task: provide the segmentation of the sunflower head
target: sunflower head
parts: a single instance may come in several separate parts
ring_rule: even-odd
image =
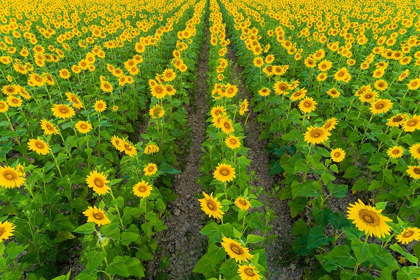
[[[420,179],[420,166],[409,166],[407,170],[407,172],[411,178],[416,179]]]
[[[335,149],[334,148],[331,152],[331,157],[334,162],[339,162],[343,161],[346,155],[345,151],[343,149],[339,148]]]
[[[143,180],[144,181],[142,181],[138,183],[133,186],[133,191],[136,196],[143,198],[148,197],[151,193],[152,188],[153,190],[152,185],[151,185]]]
[[[317,103],[318,102],[315,102],[313,98],[309,97],[307,97],[299,103],[299,109],[304,113],[309,113],[315,110]]]
[[[151,176],[155,174],[158,170],[158,169],[157,165],[153,163],[149,163],[144,169],[145,175],[147,176]]]
[[[7,221],[4,221],[2,224],[0,221],[0,241],[9,239],[9,238],[13,236],[13,232],[15,228],[15,226],[14,224]]]
[[[418,161],[420,158],[420,143],[416,144],[415,144],[411,146],[409,151],[413,158],[417,159]]]
[[[5,166],[1,167],[0,165],[0,187],[7,188],[17,188],[23,185],[26,179],[25,180],[24,174],[23,174],[18,170],[12,167],[8,166]]]
[[[387,152],[387,155],[392,158],[400,158],[404,153],[404,149],[400,146],[395,146],[390,148],[389,148]]]
[[[218,201],[217,197],[213,197],[213,193],[209,195],[204,192],[203,191],[204,198],[199,200],[201,207],[201,208],[210,218],[213,217],[217,219],[221,219],[224,212],[221,211],[222,207],[221,203]]]
[[[304,138],[305,141],[310,144],[317,144],[322,143],[328,140],[329,136],[331,135],[329,131],[322,127],[314,127],[312,126],[308,128]]]
[[[239,138],[231,135],[227,138],[226,138],[225,142],[227,146],[231,149],[235,149],[240,147],[241,146],[241,142],[240,142]]]
[[[407,228],[402,231],[401,234],[397,235],[396,239],[401,243],[403,244],[407,244],[415,240],[415,241],[419,241],[420,239],[420,229],[415,227],[409,227],[411,228]]]
[[[252,265],[250,264],[246,265],[239,265],[238,273],[241,279],[242,280],[260,280],[261,278],[260,274],[259,276],[259,271]]]
[[[366,205],[360,200],[354,204],[350,204],[350,207],[348,207],[348,219],[353,221],[353,222],[359,230],[370,236],[374,235],[375,236],[380,238],[390,234],[391,228],[386,222],[391,222],[392,220],[386,217],[381,214],[382,210],[377,210],[375,207]]]
[[[38,154],[45,155],[49,153],[50,149],[49,145],[45,142],[43,141],[38,138],[36,139],[30,139],[28,143],[29,149],[29,150],[34,151]]]
[[[236,206],[242,210],[248,210],[251,206],[251,204],[249,200],[243,197],[239,197],[234,201],[236,202],[234,202]]]
[[[87,182],[89,188],[91,188],[99,195],[103,195],[109,193],[110,189],[110,188],[107,184],[111,181],[107,180],[107,177],[102,173],[100,173],[95,170],[96,171],[91,171],[87,178],[86,179],[86,184]]]
[[[223,246],[227,254],[237,262],[240,263],[243,261],[246,262],[250,260],[253,256],[249,253],[249,249],[245,247],[244,247],[239,243],[232,239],[225,237],[223,237],[221,245]]]
[[[107,106],[106,102],[103,101],[103,100],[100,100],[96,101],[96,102],[94,106],[94,110],[97,112],[104,112],[106,110]]]
[[[218,166],[216,169],[213,174],[215,179],[223,183],[226,182],[232,181],[236,176],[235,174],[235,170],[231,165],[227,164],[220,164],[220,162]]]
[[[108,224],[111,222],[105,214],[103,210],[95,206],[92,208],[93,207],[88,207],[88,209],[82,213],[88,218],[87,222],[93,222],[99,226]]]

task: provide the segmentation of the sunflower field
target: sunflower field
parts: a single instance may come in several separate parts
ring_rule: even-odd
[[[420,0],[355,1],[276,0],[2,0],[0,7],[0,279],[8,280],[174,279],[248,280],[279,279],[412,280],[420,277]]]

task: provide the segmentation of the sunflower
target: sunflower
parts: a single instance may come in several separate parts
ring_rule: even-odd
[[[136,154],[137,156],[137,150],[131,143],[126,140],[124,140],[123,144],[124,148],[124,152],[131,157],[135,156]]]
[[[340,96],[340,92],[334,88],[333,88],[329,90],[328,89],[327,94],[333,98],[338,98]]]
[[[258,68],[261,68],[264,64],[264,59],[261,57],[255,57],[253,61],[254,66]]]
[[[144,171],[146,176],[151,176],[155,174],[158,170],[158,169],[157,165],[153,163],[149,163],[144,169],[143,171]]]
[[[388,83],[384,80],[379,80],[375,82],[374,86],[377,90],[381,91],[385,91],[388,87]]]
[[[241,142],[240,142],[239,138],[232,135],[227,138],[226,138],[225,142],[227,146],[231,149],[235,149],[240,147],[241,146]]]
[[[144,150],[144,154],[153,154],[159,152],[159,148],[158,146],[153,144],[150,144],[146,146]]]
[[[331,151],[331,157],[334,162],[342,162],[344,159],[346,155],[345,151],[344,150],[340,148],[336,148]]]
[[[166,93],[166,89],[163,85],[159,84],[155,84],[157,85],[151,86],[151,90],[152,96],[157,97],[155,98],[161,99],[165,97]]]
[[[0,186],[6,188],[17,188],[23,185],[25,181],[25,177],[22,177],[23,174],[19,172],[19,170],[9,166],[3,166],[5,167],[0,167]]]
[[[332,62],[328,60],[325,60],[321,61],[318,65],[318,69],[323,72],[328,71],[332,66]]]
[[[293,101],[301,100],[301,99],[305,98],[307,90],[305,88],[301,88],[303,89],[300,89],[296,91],[290,96],[290,100]]]
[[[336,125],[338,122],[336,118],[332,118],[328,120],[327,121],[323,126],[323,128],[327,130],[328,131],[333,131],[331,130],[335,129]]]
[[[75,126],[79,132],[85,134],[91,131],[92,127],[92,125],[88,122],[84,121],[81,121],[77,122]]]
[[[239,114],[242,116],[248,111],[249,101],[248,103],[247,99],[244,99],[241,105],[240,106]]]
[[[1,100],[0,103],[0,113],[4,113],[7,112],[9,107],[7,103],[6,102]]]
[[[415,159],[420,160],[420,143],[416,144],[415,144],[411,146],[409,151],[410,153]]]
[[[360,199],[354,204],[350,204],[351,207],[348,207],[348,219],[353,221],[352,223],[361,231],[363,231],[370,236],[374,235],[375,236],[380,238],[390,234],[391,228],[386,222],[391,222],[392,220],[386,217],[381,214],[382,210],[378,210],[374,207],[365,205]]]
[[[420,78],[418,78],[411,80],[408,84],[408,86],[407,84],[409,90],[416,90],[420,88]]]
[[[114,135],[111,140],[111,143],[118,151],[123,152],[124,150],[124,140]]]
[[[28,143],[29,149],[29,150],[34,151],[38,154],[45,155],[49,153],[50,149],[49,145],[45,142],[38,138],[36,139],[30,139]]]
[[[226,134],[230,134],[230,133],[234,132],[234,129],[231,122],[228,119],[224,118],[221,121],[220,126],[221,130]]]
[[[310,113],[315,110],[317,103],[314,99],[310,97],[306,97],[304,100],[300,101],[299,105],[298,105],[300,110],[305,113]]]
[[[398,115],[391,117],[386,124],[389,126],[394,127],[398,127],[404,123],[404,121],[407,117],[407,115],[399,114]]]
[[[164,81],[168,82],[173,81],[176,77],[176,73],[171,69],[168,69],[164,70],[164,71],[162,75]]]
[[[152,185],[151,185],[143,180],[144,181],[142,181],[138,183],[133,186],[133,191],[135,195],[139,197],[144,198],[148,197],[151,193],[152,188],[153,189]]]
[[[318,81],[322,82],[320,81],[325,81],[328,77],[329,76],[325,73],[320,73],[317,77],[317,81]]]
[[[106,110],[107,106],[106,102],[103,101],[103,100],[100,100],[96,101],[96,102],[94,106],[94,110],[97,112],[104,112]]]
[[[393,158],[397,159],[395,158],[400,158],[404,153],[404,149],[400,146],[395,146],[388,149],[387,153],[389,157]]]
[[[242,210],[248,210],[251,206],[251,204],[249,200],[243,197],[239,197],[234,201],[236,202],[234,202],[236,206]]]
[[[290,90],[290,85],[287,83],[283,81],[279,81],[274,84],[274,91],[279,95],[285,94],[286,95],[289,93],[285,91]]]
[[[370,112],[371,110],[372,114],[379,114],[388,112],[391,108],[392,108],[393,104],[389,99],[379,99],[372,103],[371,102]]]
[[[198,199],[200,203],[201,207],[201,208],[210,218],[213,217],[217,219],[221,219],[224,212],[221,211],[222,207],[221,203],[218,201],[217,197],[213,197],[213,195],[211,192],[210,196],[204,192],[203,191],[204,198],[202,199]]]
[[[12,96],[8,96],[6,100],[9,106],[12,107],[20,107],[22,104],[22,99],[18,97]]]
[[[398,235],[397,235],[396,239],[399,240],[397,241],[403,244],[407,244],[413,241],[413,240],[418,241],[420,240],[420,229],[416,227],[411,227],[413,228],[408,228],[404,229],[402,233]]]
[[[375,101],[377,94],[375,91],[367,91],[369,92],[365,92],[359,95],[359,100],[360,98],[361,102],[364,102],[371,103]]]
[[[416,179],[420,179],[420,166],[409,166],[407,170],[405,171],[408,173],[411,178]]]
[[[214,118],[221,115],[225,115],[223,114],[227,111],[226,110],[223,106],[216,106],[211,109],[211,116]]]
[[[12,235],[13,237],[13,232],[15,228],[15,226],[14,224],[7,221],[4,221],[2,224],[0,221],[0,241],[9,239]]]
[[[262,277],[258,274],[259,272],[253,265],[249,264],[247,265],[239,265],[238,273],[241,279],[242,280],[260,280],[261,278]]]
[[[99,195],[101,195],[109,193],[110,189],[110,188],[107,184],[111,181],[107,180],[107,177],[102,173],[100,173],[95,170],[90,172],[86,179],[86,183],[87,183],[89,188],[93,188],[94,191]]]
[[[328,140],[329,136],[331,135],[329,131],[322,127],[316,127],[310,126],[305,134],[304,140],[308,143],[311,144],[317,144],[322,143]]]
[[[55,106],[51,109],[52,111],[54,116],[63,119],[67,119],[72,117],[76,114],[75,113],[74,109],[67,105],[57,104],[59,105],[53,105]]]
[[[61,69],[59,73],[59,75],[61,78],[66,80],[70,78],[70,71],[66,69]]]
[[[223,246],[227,254],[236,261],[236,262],[241,263],[242,261],[247,262],[254,256],[249,253],[249,249],[245,247],[242,247],[242,245],[234,240],[226,237],[223,237],[221,245]]]
[[[216,169],[213,174],[215,179],[221,182],[227,182],[231,181],[236,177],[235,174],[235,168],[234,168],[228,164],[223,164],[219,163],[217,168]]]
[[[266,88],[262,88],[262,89],[258,91],[258,94],[261,96],[265,97],[269,95],[270,93],[270,89]]]
[[[164,108],[161,106],[157,104],[149,110],[149,115],[154,119],[162,118],[164,116],[165,112]]]
[[[113,87],[109,82],[104,80],[105,81],[101,81],[100,88],[101,90],[105,92],[112,93],[113,89]]]
[[[226,89],[225,94],[224,96],[228,98],[232,98],[237,94],[238,90],[237,86],[229,84],[227,84],[227,88]]]
[[[87,222],[93,222],[99,226],[108,224],[111,222],[110,221],[107,217],[102,209],[95,206],[93,208],[89,206],[87,210],[82,213],[88,218]]]
[[[407,132],[412,132],[418,129],[420,129],[420,116],[415,115],[411,118],[407,119],[403,125],[404,131]]]
[[[83,104],[78,97],[74,94],[70,92],[66,92],[65,95],[67,96],[67,100],[71,103],[72,106],[78,109],[80,109],[84,107]]]

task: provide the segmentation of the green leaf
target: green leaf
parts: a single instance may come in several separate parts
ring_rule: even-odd
[[[353,239],[352,243],[351,244],[356,258],[360,264],[361,264],[373,258],[376,253],[377,255],[378,249],[376,244],[370,244],[362,242],[358,239]]]
[[[205,274],[212,271],[212,262],[206,253],[199,261],[198,261],[193,270],[194,273],[198,273]]]
[[[87,264],[83,272],[91,276],[95,274],[95,271],[98,266],[102,263],[106,256],[106,254],[102,252],[92,251],[87,255]]]
[[[92,234],[95,230],[95,223],[91,222],[89,223],[87,223],[78,227],[74,230],[72,231],[74,232],[82,234]]]
[[[327,188],[331,195],[337,198],[344,198],[347,194],[348,190],[348,186],[347,185],[339,184],[328,183]]]
[[[247,237],[247,242],[245,243],[256,243],[260,242],[264,240],[264,237],[256,235],[250,234]]]
[[[316,257],[320,260],[323,267],[327,272],[330,272],[340,267],[347,267],[352,268],[356,266],[356,260],[350,253],[350,247],[346,245],[339,245],[332,249],[328,254],[324,255],[317,255]]]
[[[370,261],[370,262],[374,264],[380,268],[383,269],[388,267],[394,270],[400,269],[398,263],[392,255],[385,249],[375,244],[370,244],[372,245],[376,245],[378,249],[378,251]]]
[[[307,248],[310,249],[314,249],[324,245],[328,245],[331,240],[334,238],[328,237],[324,234],[325,228],[321,226],[319,226],[311,229],[308,236],[308,243]]]
[[[417,264],[418,262],[418,258],[406,252],[401,246],[396,243],[393,244],[389,247],[394,251],[399,253],[404,256],[412,263]]]
[[[200,232],[202,234],[208,236],[210,242],[212,243],[221,242],[222,240],[222,235],[219,231],[218,225],[214,222],[211,222],[211,223],[205,226]]]
[[[344,214],[340,212],[338,213],[330,213],[328,216],[328,222],[332,224],[336,229],[342,229],[340,228],[351,226],[352,224],[344,215]]]
[[[128,245],[133,242],[138,241],[135,243],[139,243],[140,241],[140,235],[138,233],[132,232],[123,232],[121,235],[121,244],[125,246]]]
[[[70,279],[71,271],[71,269],[66,275],[62,275],[57,277],[51,280],[68,280]]]
[[[302,218],[299,218],[294,224],[291,233],[291,235],[295,236],[296,235],[300,235],[309,233],[310,228],[309,227],[306,223]]]
[[[353,165],[349,167],[345,172],[343,176],[344,178],[349,179],[355,178],[355,177],[359,176],[360,173],[356,166]]]
[[[126,262],[129,258],[130,257],[124,256],[126,257],[116,256],[113,260],[113,262],[107,266],[105,270],[108,274],[113,275],[117,275],[125,277],[127,277],[131,274],[129,274]]]

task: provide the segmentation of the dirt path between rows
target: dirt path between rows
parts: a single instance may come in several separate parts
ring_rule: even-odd
[[[251,161],[250,165],[249,172],[254,172],[258,180],[250,183],[257,186],[263,187],[266,193],[260,198],[265,206],[269,206],[277,216],[271,224],[273,228],[268,235],[277,235],[276,239],[266,246],[268,270],[266,274],[267,279],[277,280],[296,279],[302,279],[302,270],[287,258],[290,253],[292,240],[291,235],[291,231],[293,224],[293,220],[290,214],[290,209],[286,201],[282,201],[275,195],[274,191],[275,185],[280,185],[280,177],[269,175],[270,170],[269,165],[270,159],[268,153],[264,150],[267,144],[267,140],[259,140],[260,130],[256,119],[257,114],[253,112],[251,105],[249,109],[251,113],[244,128],[245,133],[244,146],[249,148],[248,156]],[[250,102],[252,95],[247,89],[244,78],[242,76],[243,68],[237,63],[237,59],[233,51],[231,45],[228,49],[227,57],[232,61],[231,70],[234,80],[234,84],[238,85],[240,96],[247,99]]]
[[[206,120],[206,116],[208,109],[208,88],[207,81],[209,48],[208,43],[210,39],[209,34],[207,19],[206,18],[205,31],[205,37],[198,64],[198,83],[196,89],[196,95],[191,97],[190,104],[186,108],[188,115],[188,121],[191,129],[191,133],[190,137],[192,141],[186,160],[186,166],[182,173],[176,175],[175,181],[173,187],[174,193],[178,194],[178,199],[168,205],[168,209],[170,209],[172,216],[164,220],[168,228],[158,238],[158,246],[163,249],[155,255],[154,265],[149,266],[149,272],[154,280],[158,274],[166,273],[162,279],[193,279],[192,270],[207,248],[205,236],[201,235],[199,231],[203,228],[206,223],[205,217],[200,210],[200,205],[197,199],[194,195],[201,192],[201,188],[197,181],[200,174],[200,168],[202,152],[202,144],[205,140]],[[170,265],[165,269],[159,269],[159,261],[162,260],[170,261]]]

